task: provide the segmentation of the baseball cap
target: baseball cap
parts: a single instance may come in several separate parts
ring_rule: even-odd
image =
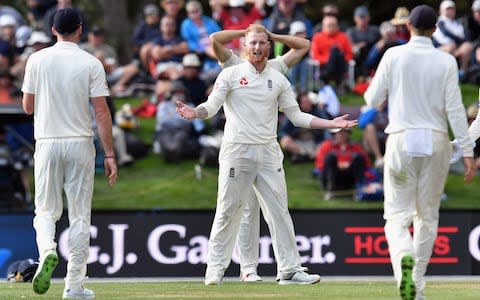
[[[228,3],[229,7],[244,7],[246,4],[245,0],[229,0]]]
[[[90,30],[92,34],[96,35],[94,36],[100,36],[105,34],[103,33],[105,33],[103,28],[97,25],[96,25],[94,26],[93,26],[91,30]]]
[[[290,24],[289,34],[292,35],[294,35],[301,32],[306,32],[306,27],[304,22],[302,21],[295,21]]]
[[[157,6],[153,4],[147,4],[144,8],[144,15],[159,15],[159,10]]]
[[[17,23],[14,17],[10,15],[5,14],[5,15],[0,16],[0,27],[9,26],[17,27]]]
[[[57,11],[54,17],[53,26],[57,32],[63,35],[72,33],[76,31],[81,24],[80,16],[74,9],[70,8],[64,8],[66,9],[61,9]]]
[[[185,54],[182,60],[182,65],[185,67],[200,67],[201,65],[201,63],[198,56],[197,55],[193,53]]]
[[[31,33],[30,37],[27,42],[27,45],[31,46],[38,43],[43,44],[47,44],[51,42],[51,39],[42,31],[35,31]]]
[[[474,11],[480,11],[480,0],[475,0],[472,4],[471,9]]]
[[[418,29],[430,29],[434,28],[437,22],[437,15],[434,9],[427,5],[419,5],[414,8],[411,13],[409,17],[410,23],[411,21],[412,26]]]
[[[450,0],[445,0],[441,2],[440,6],[440,10],[443,10],[449,8],[455,8],[456,6],[454,1]]]
[[[367,7],[366,7],[362,5],[355,8],[354,12],[354,16],[357,17],[366,17],[370,15],[368,10]]]

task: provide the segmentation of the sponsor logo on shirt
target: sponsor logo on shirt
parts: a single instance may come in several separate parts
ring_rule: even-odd
[[[240,85],[244,86],[248,85],[248,81],[246,77],[242,77],[239,82],[240,84]]]

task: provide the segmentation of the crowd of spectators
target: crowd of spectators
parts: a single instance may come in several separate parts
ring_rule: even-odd
[[[147,104],[150,117],[157,116],[157,130],[151,144],[172,136],[164,129],[177,126],[188,129],[188,139],[201,139],[210,134],[206,125],[182,124],[181,120],[167,120],[163,114],[170,115],[171,107],[167,104],[180,95],[196,106],[205,100],[216,77],[221,70],[212,48],[211,34],[224,29],[244,29],[253,22],[263,23],[271,33],[300,36],[312,41],[310,50],[301,61],[286,73],[296,91],[301,108],[326,118],[336,117],[345,110],[338,96],[348,92],[363,94],[382,56],[388,48],[405,43],[410,39],[406,28],[409,12],[407,7],[398,7],[391,16],[386,16],[380,24],[373,24],[369,9],[364,5],[356,7],[350,20],[339,19],[341,7],[333,2],[323,5],[320,10],[321,20],[314,24],[305,13],[305,0],[210,0],[205,8],[199,0],[166,0],[152,1],[143,7],[141,19],[137,21],[131,34],[132,57],[127,64],[120,64],[116,49],[108,44],[109,30],[93,23],[71,0],[27,1],[28,13],[25,17],[12,7],[0,5],[0,103],[17,102],[26,61],[30,54],[54,43],[55,39],[50,30],[53,17],[58,8],[72,7],[80,13],[83,27],[82,48],[101,60],[104,66],[113,98],[134,95],[139,85],[151,93]],[[438,27],[433,38],[435,46],[456,56],[459,67],[459,80],[480,84],[480,0],[474,0],[470,10],[465,16],[457,16],[455,1],[445,0],[438,5]],[[314,161],[323,142],[336,143],[336,137],[344,134],[319,131],[305,134],[281,118],[283,123],[279,125],[279,139],[288,158],[294,161]],[[360,127],[364,133],[362,147],[372,161],[372,167],[382,170],[385,136],[382,132],[387,121],[384,107],[363,109]],[[245,55],[240,37],[224,45],[240,57]],[[278,57],[288,52],[289,47],[275,41],[271,57]],[[197,153],[188,153],[188,158],[200,154],[202,145],[195,142]],[[134,158],[124,151],[126,164],[130,164]],[[21,142],[34,145],[31,136]],[[359,165],[369,168],[370,162],[366,161]],[[156,147],[156,152],[162,155],[161,147]],[[182,155],[167,160],[178,160]],[[25,198],[30,197],[27,190]],[[123,130],[118,123],[117,129]]]

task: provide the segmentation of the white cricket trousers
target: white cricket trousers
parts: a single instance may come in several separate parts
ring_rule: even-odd
[[[250,196],[252,183],[259,195],[258,199],[272,238],[272,244],[280,275],[286,275],[302,270],[292,221],[288,209],[287,191],[283,166],[283,154],[277,142],[269,144],[247,144],[223,143],[220,151],[219,158],[220,163],[218,185],[217,206],[208,246],[206,278],[222,277],[230,262],[246,200]]]
[[[433,130],[433,154],[429,157],[409,157],[403,149],[403,132],[390,134],[387,140],[384,170],[384,189],[385,197],[384,204],[385,232],[389,247],[390,256],[395,278],[399,286],[401,278],[401,258],[405,255],[412,255],[415,260],[415,267],[413,271],[413,276],[416,284],[417,292],[422,293],[426,284],[425,275],[437,234],[441,197],[449,170],[449,159],[451,152],[451,145],[447,134]],[[413,221],[413,239],[408,229]]]
[[[260,225],[260,205],[253,187],[252,187],[248,194],[245,207],[241,219],[238,236],[237,247],[240,263],[240,269],[241,275],[252,274],[256,274],[259,260],[259,247]]]
[[[69,253],[65,283],[66,289],[81,287],[86,274],[86,264],[89,253],[91,215],[91,203],[92,199],[95,167],[95,150],[92,138],[58,138],[56,139],[40,139],[36,141],[34,158],[35,194],[35,216],[33,222],[36,233],[36,239],[40,258],[50,251],[56,251],[57,245],[55,241],[56,223],[62,216],[63,208],[62,189],[65,193],[68,207],[69,232],[68,239]]]

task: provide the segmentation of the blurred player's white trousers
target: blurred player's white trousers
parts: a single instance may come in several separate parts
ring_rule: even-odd
[[[392,134],[387,139],[384,170],[384,184],[385,196],[384,205],[385,231],[395,278],[399,285],[401,278],[401,258],[405,255],[412,255],[415,259],[415,265],[413,276],[416,283],[417,291],[422,292],[425,287],[425,275],[437,234],[441,197],[449,169],[449,160],[451,152],[451,145],[447,134],[433,131],[433,153],[431,157],[409,157],[403,149],[404,141],[404,132]],[[412,221],[414,230],[413,239],[409,231]]]
[[[258,199],[272,238],[273,249],[277,262],[277,267],[281,275],[295,272],[301,270],[300,258],[297,247],[293,225],[288,209],[287,193],[283,165],[283,154],[278,143],[274,143],[262,145],[252,144],[223,143],[221,149],[219,157],[220,164],[219,171],[217,208],[210,235],[208,249],[206,278],[222,277],[230,262],[233,249],[247,198],[250,196],[252,183],[260,195]]]
[[[86,263],[88,258],[89,250],[91,215],[91,203],[92,199],[95,167],[95,150],[92,138],[63,138],[61,139],[41,139],[36,141],[34,158],[35,194],[35,215],[33,223],[36,233],[36,239],[40,257],[44,256],[47,251],[56,251],[57,245],[55,241],[56,222],[60,219],[63,209],[62,189],[64,190],[68,206],[69,234],[68,242],[69,250],[69,259],[67,267],[66,288],[80,288],[86,274]]]
[[[251,274],[257,274],[257,269],[259,257],[259,246],[260,224],[260,205],[253,187],[248,194],[244,211],[241,219],[238,236],[237,245],[237,249],[239,254],[240,264],[240,271],[242,275]]]

